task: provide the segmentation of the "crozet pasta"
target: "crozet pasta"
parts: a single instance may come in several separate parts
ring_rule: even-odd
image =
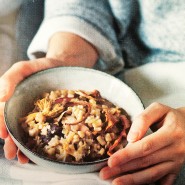
[[[122,108],[118,107],[106,99],[102,97],[99,91],[95,90],[90,92],[79,90],[62,90],[50,91],[49,93],[44,93],[42,97],[34,102],[34,109],[26,116],[20,119],[20,122],[25,134],[24,135],[25,144],[33,151],[46,157],[60,161],[69,162],[79,162],[94,161],[99,159],[103,159],[108,157],[118,150],[125,147],[127,143],[126,140],[126,136],[131,123],[129,116]]]

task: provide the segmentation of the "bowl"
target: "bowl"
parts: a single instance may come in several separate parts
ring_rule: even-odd
[[[131,116],[131,119],[143,111],[143,105],[140,99],[134,91],[127,85],[120,80],[114,77],[103,72],[92,69],[77,67],[58,67],[39,72],[34,74],[30,76],[24,80],[17,86],[13,95],[9,101],[5,105],[5,111],[4,113],[6,126],[13,140],[18,147],[30,160],[39,165],[50,170],[62,173],[81,173],[94,172],[99,170],[107,164],[107,159],[99,160],[90,162],[76,163],[63,162],[50,159],[42,156],[32,151],[27,147],[25,145],[22,139],[23,131],[21,127],[18,123],[18,119],[24,116],[33,109],[33,103],[35,99],[45,92],[48,92],[52,90],[64,89],[79,90],[91,91],[96,90],[100,91],[101,95],[116,105],[125,109],[127,113]]]

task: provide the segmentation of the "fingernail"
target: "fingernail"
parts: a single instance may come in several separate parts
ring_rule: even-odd
[[[127,138],[127,140],[129,143],[134,142],[138,139],[139,135],[139,132],[137,131],[129,131]]]

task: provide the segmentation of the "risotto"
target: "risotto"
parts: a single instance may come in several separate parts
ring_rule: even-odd
[[[94,161],[99,159],[103,159],[108,157],[118,150],[125,147],[127,143],[126,140],[126,136],[131,123],[129,116],[124,109],[118,107],[106,99],[102,97],[99,91],[95,90],[91,92],[88,92],[80,90],[58,90],[43,94],[41,98],[35,101],[33,110],[26,116],[19,120],[24,131],[24,137],[25,143],[32,151],[55,160],[69,162],[77,162]]]

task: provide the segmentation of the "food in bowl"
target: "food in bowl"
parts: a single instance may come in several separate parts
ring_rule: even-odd
[[[125,110],[115,105],[101,96],[100,92],[96,90],[90,92],[81,90],[69,90],[64,89],[47,92],[43,94],[41,98],[37,99],[34,104],[34,109],[24,117],[19,120],[25,133],[24,136],[24,141],[28,148],[37,153],[55,160],[66,162],[72,162],[76,163],[92,161],[103,159],[108,157],[118,150],[125,147],[127,143],[126,136],[131,124],[130,118]]]
[[[112,102],[116,105],[126,110],[132,120],[136,116],[141,113],[144,109],[143,105],[140,99],[134,91],[126,84],[113,76],[97,70],[85,68],[77,67],[58,67],[56,68],[48,69],[34,74],[30,76],[20,83],[16,88],[12,96],[5,104],[4,114],[5,120],[6,125],[10,135],[17,146],[31,161],[40,166],[46,169],[61,173],[69,174],[80,173],[86,173],[98,171],[104,167],[107,163],[108,158],[93,161],[81,162],[64,162],[59,160],[55,160],[48,158],[46,154],[41,155],[35,152],[31,151],[24,143],[29,140],[27,139],[23,141],[24,135],[23,137],[24,132],[20,124],[18,124],[18,120],[26,115],[33,110],[34,106],[34,102],[42,97],[40,95],[46,92],[51,92],[52,90],[63,89],[80,89],[86,91],[92,91],[96,88],[100,92],[103,97]]]

